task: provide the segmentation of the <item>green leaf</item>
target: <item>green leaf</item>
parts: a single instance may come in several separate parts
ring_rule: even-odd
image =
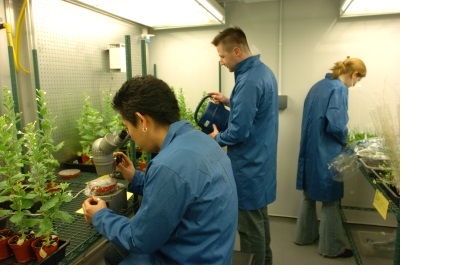
[[[25,220],[24,218],[22,222],[25,227],[31,229],[29,228],[33,228],[36,225],[40,224],[42,220],[40,219],[31,218],[30,220],[30,218],[26,218]]]
[[[53,194],[53,197],[52,197],[41,206],[40,210],[44,212],[45,212],[53,208],[58,204],[59,200],[58,196],[55,194]]]
[[[74,217],[69,213],[65,211],[60,211],[59,214],[60,219],[64,222],[69,223],[70,223],[74,221]]]
[[[10,199],[10,196],[0,196],[0,203],[7,201]]]
[[[22,212],[21,212],[13,214],[10,218],[10,221],[15,224],[19,224],[22,220],[24,216],[24,213]]]
[[[0,217],[2,217],[12,214],[12,210],[4,209],[0,209]]]
[[[36,202],[32,199],[25,199],[25,198],[21,200],[22,205],[22,209],[28,209],[32,207],[35,203]],[[32,197],[32,195],[26,195],[26,197]]]

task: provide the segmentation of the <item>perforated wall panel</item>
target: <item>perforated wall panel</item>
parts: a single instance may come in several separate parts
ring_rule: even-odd
[[[89,94],[95,108],[101,109],[101,95],[103,90],[110,90],[113,95],[127,78],[127,73],[113,72],[109,69],[109,44],[125,43],[125,36],[129,35],[131,43],[131,54],[132,76],[142,75],[141,47],[140,45],[142,26],[128,23],[109,17],[70,3],[58,0],[41,0],[33,2],[32,14],[35,27],[36,47],[38,58],[41,89],[47,92],[46,97],[49,111],[56,116],[56,127],[54,138],[56,143],[64,141],[65,145],[62,150],[55,155],[60,162],[65,162],[76,158],[76,152],[80,149],[78,133],[76,129],[76,121],[80,115],[83,102],[83,92]]]

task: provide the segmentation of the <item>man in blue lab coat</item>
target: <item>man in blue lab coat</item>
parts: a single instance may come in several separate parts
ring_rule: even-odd
[[[272,264],[272,252],[270,246],[270,231],[267,205],[275,201],[276,195],[277,144],[278,138],[278,93],[277,82],[271,69],[261,62],[259,55],[252,55],[247,43],[246,34],[238,27],[230,27],[219,33],[211,43],[216,47],[220,59],[220,63],[228,68],[230,72],[234,72],[235,84],[229,99],[220,92],[210,92],[211,99],[216,103],[220,102],[230,107],[228,126],[226,130],[218,130],[214,124],[214,131],[208,135],[215,139],[221,146],[227,146],[227,153],[231,160],[237,187],[239,204],[238,229],[241,251],[255,254],[255,265]]]

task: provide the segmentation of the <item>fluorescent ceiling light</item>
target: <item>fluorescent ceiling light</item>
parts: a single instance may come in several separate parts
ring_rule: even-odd
[[[341,6],[340,15],[342,17],[367,16],[373,15],[392,14],[400,14],[400,0],[345,0]]]
[[[65,0],[68,2],[79,4],[83,6],[131,21],[156,29],[188,27],[214,25],[225,24],[224,9],[214,0]]]

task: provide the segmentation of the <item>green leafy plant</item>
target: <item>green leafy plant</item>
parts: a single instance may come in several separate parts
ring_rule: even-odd
[[[65,142],[61,142],[55,146],[55,142],[52,137],[53,132],[56,128],[55,123],[55,118],[51,118],[48,111],[45,100],[45,96],[46,92],[42,90],[37,90],[37,105],[39,109],[40,118],[40,128],[39,132],[40,146],[39,150],[33,158],[35,158],[44,168],[40,176],[51,183],[55,182],[56,178],[56,170],[59,166],[59,161],[52,155],[63,147],[64,143]],[[31,177],[36,177],[36,174],[31,174]],[[29,179],[31,181],[33,180]]]
[[[371,112],[372,119],[374,123],[376,131],[381,139],[384,146],[383,152],[389,159],[389,173],[383,175],[384,180],[396,189],[399,195],[400,193],[400,121],[399,116],[395,116],[391,111],[387,103],[382,102],[375,110]],[[387,168],[379,168],[383,170]]]
[[[4,202],[8,199],[7,195],[11,192],[11,189],[16,183],[24,181],[25,177],[21,170],[24,166],[23,161],[22,151],[23,137],[19,137],[19,133],[17,128],[17,124],[20,120],[20,114],[16,113],[14,109],[14,103],[11,91],[6,87],[2,88],[3,98],[4,114],[0,118],[0,133],[2,133],[2,139],[0,139],[0,203]]]
[[[179,88],[177,92],[175,92],[177,99],[180,111],[180,119],[188,121],[195,129],[199,130],[201,129],[197,124],[195,121],[194,117],[194,113],[186,104],[186,98],[183,91],[183,88]],[[204,111],[207,105],[207,101],[205,101],[199,109],[198,116],[200,118]],[[204,91],[202,95],[202,99],[207,93]],[[174,90],[173,86],[171,89]]]
[[[103,124],[103,129],[102,133],[104,137],[107,133],[117,133],[123,129],[123,123],[122,123],[120,115],[112,108],[111,101],[111,92],[108,90],[106,90],[102,92],[102,100],[103,110],[102,114]]]
[[[73,197],[70,190],[68,190],[70,184],[67,182],[59,183],[58,190],[49,192],[43,190],[38,193],[38,198],[42,201],[42,205],[38,211],[41,216],[39,224],[39,230],[35,236],[43,238],[43,246],[48,246],[52,244],[53,237],[58,234],[54,227],[54,222],[58,220],[67,223],[73,222],[74,218],[71,214],[66,211],[61,210],[61,205],[72,201]]]
[[[177,99],[180,111],[180,119],[182,120],[186,120],[192,124],[194,126],[196,125],[194,121],[194,116],[193,112],[190,108],[186,106],[186,98],[183,91],[183,88],[179,88],[176,94]]]
[[[10,205],[7,208],[0,210],[0,217],[5,216],[10,216],[9,220],[17,227],[16,232],[20,235],[17,244],[22,244],[26,239],[28,234],[32,232],[32,228],[38,222],[27,216],[31,214],[30,208],[35,204],[35,200],[36,195],[29,185],[25,183],[25,179],[26,175],[22,172],[24,165],[24,160],[22,155],[23,133],[17,129],[17,123],[20,119],[20,114],[16,113],[14,109],[14,103],[11,92],[5,86],[2,90],[3,94],[3,99],[4,113],[0,118],[0,127],[2,135],[2,139],[0,139],[0,158],[2,165],[0,168],[0,176],[4,179],[0,183],[0,202],[6,202]]]
[[[140,156],[138,160],[138,161],[143,162],[147,162],[148,160],[148,156],[147,152],[143,151],[142,151]]]
[[[60,220],[64,222],[72,222],[74,218],[68,212],[60,210],[60,206],[66,202],[70,202],[73,198],[68,188],[70,183],[62,183],[56,182],[56,169],[59,165],[53,154],[62,148],[63,142],[55,145],[51,135],[56,128],[54,122],[56,118],[50,117],[45,101],[45,92],[41,90],[37,90],[37,105],[39,109],[40,119],[40,128],[35,127],[35,122],[27,124],[24,135],[24,144],[26,148],[25,159],[26,163],[29,167],[28,176],[28,182],[33,191],[36,200],[41,201],[41,207],[35,214],[39,216],[34,218],[37,222],[39,229],[36,235],[44,240],[43,245],[48,246],[51,244],[53,235],[57,233],[53,226],[54,220]]]
[[[104,136],[103,123],[103,119],[100,113],[97,109],[93,108],[90,101],[90,97],[84,92],[84,102],[81,113],[81,117],[77,121],[77,129],[79,133],[80,139],[81,151],[77,152],[78,156],[85,155],[91,157],[92,155],[92,151],[91,147],[95,140],[103,136]]]
[[[373,138],[379,136],[375,133],[370,131],[365,131],[358,129],[353,129],[349,131],[347,138],[347,144],[348,144],[362,140]]]

